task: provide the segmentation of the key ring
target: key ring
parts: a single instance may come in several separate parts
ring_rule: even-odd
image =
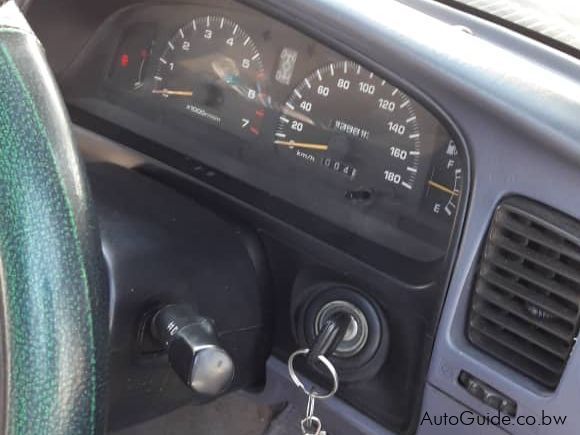
[[[333,380],[333,388],[325,394],[314,391],[307,391],[303,383],[294,370],[294,361],[297,356],[306,355],[310,352],[310,349],[307,348],[296,351],[289,356],[288,363],[289,375],[296,386],[300,388],[306,395],[311,396],[316,399],[327,399],[333,396],[337,392],[339,384],[337,371],[331,362],[323,355],[319,355],[318,359],[327,369],[331,375]]]
[[[322,423],[318,417],[313,416],[308,418],[303,419],[300,424],[301,426],[302,433],[306,435],[320,435],[322,432]],[[312,425],[309,427],[314,427],[313,429],[309,429],[307,425]]]

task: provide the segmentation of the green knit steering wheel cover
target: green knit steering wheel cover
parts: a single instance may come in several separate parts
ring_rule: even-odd
[[[71,205],[71,192],[84,188],[70,185],[72,176],[64,171],[62,155],[76,155],[73,150],[62,151],[63,143],[51,143],[41,112],[52,108],[39,107],[33,96],[29,74],[23,70],[6,41],[15,30],[0,29],[0,267],[2,292],[4,378],[4,399],[7,405],[5,420],[7,434],[91,434],[102,430],[98,400],[102,383],[99,376],[98,346],[103,345],[93,314],[96,304],[91,259],[86,257],[84,241],[78,237],[84,230],[79,228],[77,212]]]

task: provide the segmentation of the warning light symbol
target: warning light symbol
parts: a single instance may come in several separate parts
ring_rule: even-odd
[[[123,68],[126,68],[129,64],[129,55],[127,54],[122,54],[120,59],[120,63]]]

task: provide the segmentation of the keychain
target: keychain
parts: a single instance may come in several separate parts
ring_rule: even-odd
[[[310,353],[310,349],[300,349],[291,354],[288,361],[288,368],[290,377],[296,386],[301,389],[308,398],[305,418],[301,420],[300,424],[303,435],[326,435],[326,431],[322,430],[322,423],[320,419],[314,415],[315,401],[328,399],[336,394],[339,384],[337,371],[331,362],[323,355],[318,355],[317,358],[327,369],[331,374],[333,381],[333,387],[328,393],[321,393],[314,390],[314,386],[309,392],[294,370],[294,361],[297,356],[303,355],[307,357]]]

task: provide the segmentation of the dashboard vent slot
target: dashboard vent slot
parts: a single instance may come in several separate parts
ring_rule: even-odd
[[[503,202],[496,211],[488,236],[475,281],[467,328],[468,339],[477,347],[548,388],[555,389],[559,382],[578,333],[580,316],[580,223],[543,205],[521,198],[512,198]]]

